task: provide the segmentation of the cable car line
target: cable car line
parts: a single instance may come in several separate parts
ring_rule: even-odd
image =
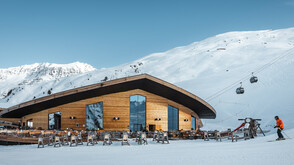
[[[286,52],[275,58],[271,61],[267,63],[261,67],[251,74],[247,75],[235,82],[221,90],[210,96],[205,99],[205,100],[209,101],[216,98],[221,95],[233,88],[239,83],[244,81],[250,77],[254,79],[253,80],[257,82],[258,80],[258,78],[252,74],[255,73],[259,73],[263,71],[281,59],[291,54],[292,53],[294,53],[294,48],[292,48],[286,51]],[[253,83],[255,83],[254,81]],[[257,78],[254,78],[255,77]],[[251,83],[251,80],[250,81]]]

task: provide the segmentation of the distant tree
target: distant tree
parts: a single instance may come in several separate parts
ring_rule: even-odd
[[[104,82],[108,80],[108,79],[107,75],[103,80],[100,80]]]

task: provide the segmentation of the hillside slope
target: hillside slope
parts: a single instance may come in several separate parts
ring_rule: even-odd
[[[53,77],[46,73],[40,81],[34,70],[30,70],[30,75],[35,75],[37,76],[28,76],[25,80],[30,81],[35,79],[34,83],[23,83],[25,77],[21,76],[10,78],[7,72],[0,71],[0,107],[8,107],[29,100],[65,90],[121,77],[129,76],[143,73],[147,73],[177,85],[191,92],[209,102],[217,110],[217,116],[216,120],[204,120],[205,129],[225,129],[239,126],[238,118],[252,117],[263,119],[262,124],[267,129],[271,129],[274,123],[273,116],[278,115],[283,119],[287,128],[294,128],[294,123],[293,119],[294,115],[293,109],[294,107],[293,99],[294,88],[291,86],[294,79],[294,27],[289,29],[225,33],[185,46],[175,48],[165,52],[152,54],[132,62],[111,68],[95,69],[89,66],[84,70],[78,73]],[[245,94],[239,95],[235,94],[235,90],[239,85],[240,80],[245,88]],[[250,84],[249,79],[252,71],[259,79],[258,83]]]

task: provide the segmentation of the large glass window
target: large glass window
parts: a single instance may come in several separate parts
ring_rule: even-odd
[[[86,122],[87,130],[99,130],[103,129],[103,102],[101,102],[92,104],[86,106]]]
[[[29,119],[28,121],[27,119],[27,125],[29,128],[33,128],[33,119]]]
[[[172,106],[168,105],[168,131],[174,131],[179,130],[179,113],[178,108],[176,108]]]
[[[137,131],[141,131],[146,129],[146,97],[139,95],[134,95],[130,97],[130,129],[132,132]]]
[[[48,119],[49,123],[48,129],[61,129],[61,113],[60,111],[58,112],[52,113],[48,115]]]
[[[191,116],[191,130],[195,130],[196,128],[196,121],[195,117]]]

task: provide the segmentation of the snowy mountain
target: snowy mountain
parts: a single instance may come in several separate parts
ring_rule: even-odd
[[[32,80],[36,79],[45,80],[52,80],[64,77],[66,77],[91,71],[95,70],[96,69],[89,65],[84,63],[76,62],[77,63],[66,64],[62,65],[62,64],[39,63],[37,63],[30,65],[24,65],[22,66],[5,69],[0,69],[0,81],[3,81],[16,78],[15,77],[21,76],[22,77],[18,79],[23,79],[32,82]],[[26,84],[28,83],[23,83]]]
[[[44,90],[40,90],[32,91],[32,87],[33,88],[39,87],[40,84],[45,83],[52,81],[59,81],[60,78],[73,76],[74,75],[78,75],[87,72],[96,70],[93,67],[85,63],[75,62],[76,63],[66,64],[62,65],[62,64],[38,63],[5,69],[0,69],[0,95],[1,103],[6,102],[7,106],[0,105],[0,107],[5,107],[10,106],[14,104],[33,99],[30,97],[26,98],[25,96],[32,93],[36,93],[39,97],[43,96],[48,93],[51,88],[45,92]],[[40,96],[40,91],[42,93]]]
[[[294,103],[292,103],[294,90],[292,83],[294,80],[294,28],[287,29],[258,31],[236,32],[231,32],[218,35],[199,42],[195,42],[187,46],[178,47],[164,52],[152,54],[132,62],[111,68],[95,69],[87,64],[75,63],[66,65],[48,64],[36,64],[0,70],[0,107],[8,107],[26,101],[69,89],[127,76],[146,73],[175,84],[186,90],[191,92],[207,101],[217,110],[217,118],[214,120],[204,120],[205,129],[224,129],[237,127],[240,123],[237,119],[240,118],[250,117],[263,119],[262,126],[266,129],[271,129],[274,122],[273,116],[278,115],[285,121],[286,128],[294,128],[294,122],[292,119],[294,116]],[[236,88],[240,86],[240,81],[245,89],[245,93],[242,96],[235,93]],[[249,81],[252,71],[260,80],[252,85]]]

